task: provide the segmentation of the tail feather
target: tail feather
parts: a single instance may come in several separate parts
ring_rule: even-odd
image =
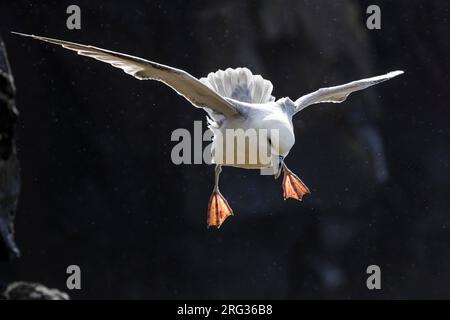
[[[217,72],[208,74],[208,76],[200,79],[201,82],[212,89],[221,96],[234,99],[240,101],[250,103],[264,103],[276,100],[271,94],[273,89],[273,85],[270,81],[266,80],[259,75],[253,75],[249,69],[245,68],[237,68],[235,69],[229,68],[224,71],[219,69]]]

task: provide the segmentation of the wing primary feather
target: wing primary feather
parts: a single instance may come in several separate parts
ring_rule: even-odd
[[[353,92],[365,89],[372,86],[391,79],[404,73],[404,72],[399,70],[397,71],[393,71],[386,74],[369,78],[359,80],[355,81],[345,84],[337,86],[325,88],[322,88],[316,91],[301,97],[295,101],[295,107],[294,114],[302,110],[308,106],[313,104],[320,103],[330,102],[331,103],[340,103],[346,100],[347,97]]]
[[[42,41],[62,46],[62,47],[76,52],[81,55],[93,58],[121,69],[126,73],[131,75],[138,79],[143,80],[149,79],[163,82],[185,98],[193,105],[200,108],[208,108],[225,115],[230,116],[238,114],[236,107],[213,90],[188,73],[182,70],[133,56],[92,46],[45,37],[15,32],[11,32],[21,36],[30,37]]]

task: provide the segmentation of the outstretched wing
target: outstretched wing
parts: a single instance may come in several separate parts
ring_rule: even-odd
[[[310,105],[318,103],[323,103],[327,102],[336,103],[340,103],[346,100],[347,97],[353,92],[365,89],[369,87],[393,78],[404,73],[403,71],[394,71],[386,74],[378,76],[360,80],[354,81],[343,85],[325,88],[322,88],[316,91],[301,97],[295,101],[295,107],[294,114],[300,111]]]
[[[85,45],[44,37],[13,32],[15,34],[32,38],[58,45],[70,50],[75,51],[80,55],[87,56],[106,63],[118,68],[140,80],[145,80],[149,79],[163,82],[185,98],[195,106],[202,108],[208,108],[227,116],[233,115],[239,113],[233,105],[188,73],[182,70],[150,61],[137,57],[116,52],[95,47],[89,45]]]

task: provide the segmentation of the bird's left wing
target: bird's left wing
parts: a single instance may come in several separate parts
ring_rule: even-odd
[[[295,101],[295,107],[294,114],[300,111],[310,105],[318,103],[323,103],[327,102],[336,103],[340,103],[346,100],[347,97],[353,92],[365,89],[369,87],[388,80],[393,78],[404,73],[403,71],[395,71],[382,75],[373,77],[355,81],[348,83],[343,85],[325,88],[322,88],[316,91],[301,97]]]
[[[150,61],[137,57],[91,46],[44,37],[13,32],[14,34],[29,37],[50,43],[59,45],[65,48],[76,52],[80,55],[87,56],[106,63],[118,68],[140,80],[145,80],[149,79],[163,82],[185,98],[195,106],[202,108],[208,108],[225,115],[230,116],[238,113],[237,109],[229,102],[202,83],[196,78],[182,70]]]

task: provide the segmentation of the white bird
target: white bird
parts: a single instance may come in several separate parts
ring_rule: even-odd
[[[283,170],[284,175],[282,185],[284,199],[293,198],[301,201],[303,196],[310,192],[307,186],[285,166],[284,160],[295,143],[292,118],[296,113],[313,104],[326,102],[341,103],[352,93],[393,78],[403,73],[403,71],[394,71],[387,74],[351,82],[343,85],[324,88],[303,96],[294,101],[287,97],[276,100],[272,95],[273,84],[259,75],[253,75],[248,68],[241,68],[221,70],[199,79],[182,70],[133,56],[91,46],[44,37],[12,32],[16,34],[59,45],[65,48],[106,63],[118,68],[140,80],[158,80],[169,86],[189,101],[193,106],[204,109],[209,117],[210,129],[214,131],[213,147],[213,161],[216,165],[214,188],[208,204],[207,217],[207,225],[219,228],[222,224],[233,212],[228,203],[219,190],[219,178],[222,165],[250,169],[271,167],[273,163],[260,158],[252,162],[249,158],[250,153],[259,154],[260,149],[268,148],[281,159],[280,165],[274,174],[276,179]],[[274,128],[278,135],[278,145],[274,148],[270,133],[265,139],[258,139],[256,143],[248,142],[240,146],[227,138],[226,129],[259,130],[264,129],[271,133]],[[233,159],[223,159],[223,151],[230,142],[233,146]],[[246,161],[236,161],[242,155]]]

